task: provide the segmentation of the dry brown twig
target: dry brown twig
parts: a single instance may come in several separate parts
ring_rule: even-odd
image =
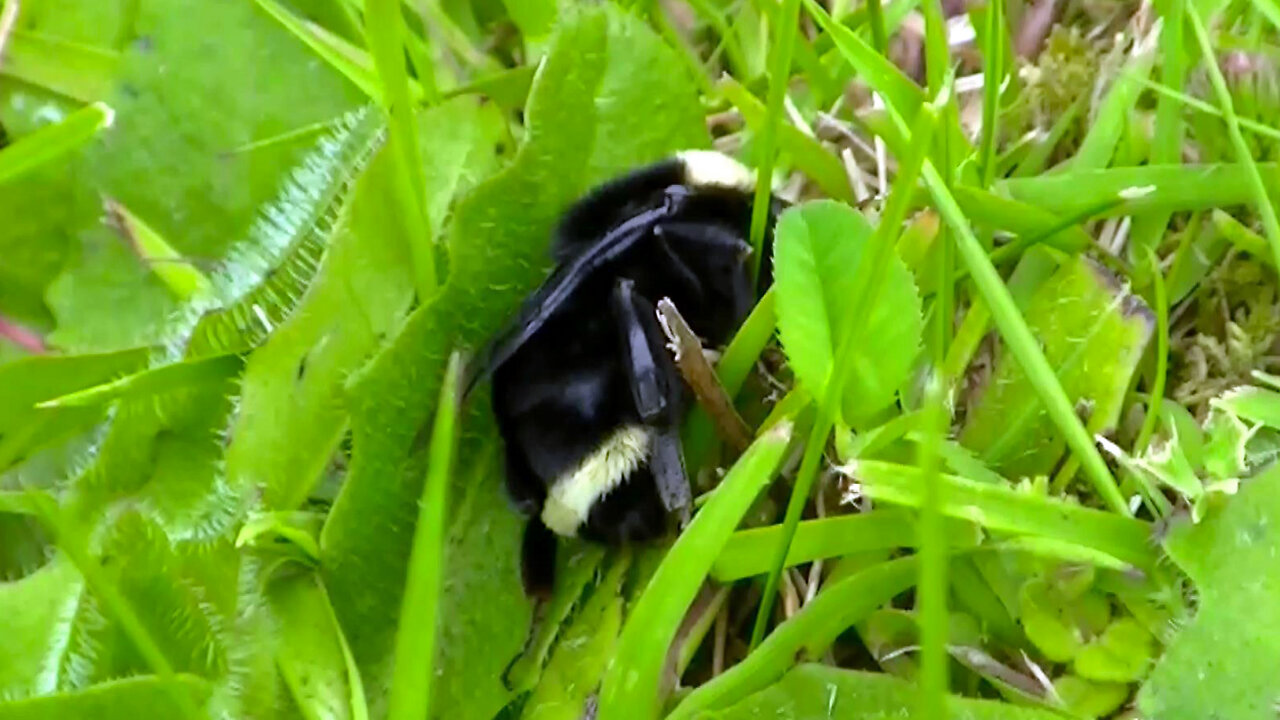
[[[720,437],[738,453],[744,452],[751,443],[752,433],[749,427],[737,412],[704,354],[701,342],[680,314],[671,300],[664,298],[657,303],[658,319],[674,353],[675,362],[682,375],[693,391],[698,401],[707,411]]]
[[[7,0],[0,11],[0,66],[3,65],[4,52],[7,46],[8,41],[15,27],[20,8],[20,4],[19,0]]]

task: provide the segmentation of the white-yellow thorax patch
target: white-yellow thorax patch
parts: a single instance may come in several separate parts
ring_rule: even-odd
[[[699,150],[686,150],[677,154],[684,166],[686,183],[693,187],[717,187],[733,189],[749,192],[755,187],[755,173],[735,159],[717,151]]]
[[[628,425],[620,428],[604,440],[598,448],[575,467],[559,477],[551,487],[543,507],[541,518],[545,526],[560,535],[574,536],[580,526],[587,518],[593,505],[619,485],[649,456],[651,437],[649,430],[640,425]]]

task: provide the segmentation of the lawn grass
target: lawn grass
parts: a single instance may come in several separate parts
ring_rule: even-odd
[[[1280,249],[1275,190],[1280,151],[1280,14],[1267,2],[1061,3],[1048,23],[1045,4],[716,0],[601,4],[266,0],[224,5],[152,0],[0,4],[0,607],[10,635],[0,665],[0,717],[122,717],[160,706],[181,717],[342,718],[645,717],[862,716],[1025,718],[1274,718],[1280,652],[1280,535],[1280,393],[1276,393]],[[770,251],[774,284],[720,356],[715,372],[756,438],[742,455],[719,440],[713,415],[694,407],[684,429],[685,461],[698,496],[691,524],[671,543],[606,551],[563,541],[554,596],[535,609],[519,587],[521,520],[503,494],[501,449],[483,385],[462,399],[463,360],[503,326],[549,268],[545,251],[559,212],[592,185],[689,146],[721,148],[757,169],[750,238],[755,269]],[[765,245],[771,190],[790,204]]]

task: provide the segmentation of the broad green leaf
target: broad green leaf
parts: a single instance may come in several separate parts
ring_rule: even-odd
[[[411,460],[414,440],[434,408],[446,357],[455,346],[477,348],[510,320],[520,299],[544,276],[547,243],[558,214],[589,186],[682,148],[706,146],[707,137],[695,91],[674,54],[637,20],[604,8],[579,10],[567,18],[541,68],[529,97],[526,140],[510,168],[477,188],[457,206],[449,233],[450,275],[440,294],[417,309],[393,342],[353,379],[349,394],[354,442],[351,469],[320,538],[325,582],[367,684],[375,688],[386,679],[388,655],[406,567],[406,557],[423,475],[422,464]],[[521,650],[530,611],[519,585],[517,557],[523,522],[503,495],[500,453],[485,411],[486,393],[476,392],[469,402],[474,410],[465,417],[457,467],[462,468],[452,493],[459,503],[451,514],[448,581],[440,641],[438,711],[452,718],[489,717],[508,701],[500,678],[505,665]]]
[[[564,630],[560,641],[548,661],[540,682],[526,703],[521,717],[527,720],[578,720],[583,716],[585,703],[595,691],[614,653],[623,621],[624,600],[621,587],[630,564],[616,561]]]
[[[259,345],[293,313],[311,285],[335,235],[343,231],[344,212],[361,175],[381,145],[381,124],[374,112],[367,108],[345,115],[286,178],[272,203],[265,206],[245,238],[230,247],[219,271],[209,275],[209,293],[194,296],[165,327],[168,360],[179,356],[196,357],[246,351]],[[394,247],[394,237],[384,241]]]
[[[59,693],[43,697],[0,703],[0,720],[46,720],[50,718],[61,720],[132,720],[143,717],[182,717],[185,713],[184,707],[174,700],[176,692],[188,696],[197,706],[202,705],[211,693],[210,685],[202,679],[188,675],[181,675],[166,681],[151,675],[111,680],[86,689]]]
[[[244,648],[265,648],[260,637],[252,635],[255,582],[240,586],[240,557],[232,543],[232,525],[244,506],[243,497],[226,486],[218,471],[233,384],[226,382],[212,387],[117,403],[104,433],[78,461],[75,474],[60,485],[68,489],[63,507],[41,513],[55,527],[58,546],[72,557],[93,588],[74,609],[71,632],[58,666],[58,689],[77,689],[126,675],[173,670],[198,674],[237,690],[219,700],[234,714],[240,701],[256,707],[263,699],[256,689],[274,681],[274,674],[263,675]]]
[[[1212,405],[1252,424],[1256,423],[1271,428],[1280,429],[1280,392],[1255,386],[1243,386],[1227,392],[1212,401]]]
[[[334,117],[356,105],[360,93],[330,69],[312,61],[307,49],[249,3],[205,3],[194,0],[148,0],[139,3],[130,36],[136,38],[125,54],[110,103],[119,115],[112,134],[89,157],[87,167],[105,192],[148,221],[183,254],[208,260],[216,257],[246,230],[260,207],[274,193],[284,171],[300,158],[298,146],[274,146],[247,153],[229,152],[240,145]],[[203,42],[210,37],[219,37],[217,44]]]
[[[302,709],[304,717],[346,720],[353,717],[342,650],[324,593],[315,576],[309,573],[279,577],[271,583],[267,596],[278,630],[274,638],[277,645],[275,656],[284,683],[297,706]]]
[[[865,243],[872,230],[862,217],[832,202],[786,210],[779,219],[775,233],[774,258],[775,288],[779,320],[779,336],[798,381],[817,395],[822,394],[830,377],[836,345],[832,336],[834,329],[829,310],[828,295],[836,302],[849,296],[849,287],[837,287],[837,278],[852,278],[852,273],[844,273],[847,262],[856,262],[856,256],[850,257],[858,240]],[[826,232],[814,233],[811,225],[820,221],[827,218]],[[822,282],[823,269],[829,269],[832,276],[831,287]]]
[[[1082,258],[1069,262],[1037,290],[1026,310],[1026,319],[1067,394],[1093,434],[1106,433],[1116,424],[1132,376],[1153,330],[1154,320],[1141,299],[1122,288],[1106,270]],[[1066,445],[1048,417],[1030,381],[1002,346],[994,360],[995,371],[972,403],[959,441],[980,453],[987,463],[1013,477],[1050,473]]]
[[[109,94],[121,61],[119,53],[102,47],[87,45],[53,36],[24,32],[15,32],[6,46],[6,61],[0,73],[33,85],[82,102],[102,101]]]
[[[367,52],[313,23],[304,22],[283,6],[273,0],[255,0],[256,4],[265,12],[279,22],[320,57],[359,88],[371,99],[378,98],[379,88],[372,60]]]
[[[107,102],[117,111],[116,122],[100,143],[92,145],[78,168],[83,174],[82,202],[95,204],[100,191],[140,216],[186,258],[203,268],[218,260],[233,242],[243,237],[264,204],[276,191],[287,169],[296,164],[306,149],[296,143],[279,143],[239,152],[241,146],[335,117],[356,104],[361,94],[327,66],[312,62],[306,48],[248,3],[205,3],[192,0],[147,0],[137,3],[128,47]],[[60,341],[64,347],[100,349],[154,339],[151,333],[173,309],[155,279],[139,280],[138,260],[125,256],[120,241],[98,228],[98,210],[84,208],[69,227],[44,227],[45,231],[83,235],[84,253],[51,291],[51,303],[59,308]],[[110,262],[100,262],[89,254],[107,254]],[[120,307],[119,318],[107,319],[108,311]],[[205,43],[208,37],[219,37],[219,43]]]
[[[1076,674],[1083,678],[1099,681],[1124,683],[1139,680],[1146,674],[1153,659],[1154,645],[1152,636],[1136,621],[1130,618],[1121,618],[1110,624],[1099,637],[1095,638],[1076,655],[1073,665]]]
[[[1091,718],[1108,717],[1123,705],[1131,693],[1129,686],[1122,683],[1095,682],[1071,675],[1065,675],[1055,679],[1053,685],[1055,691],[1068,711],[1079,717]]]
[[[699,716],[708,720],[753,717],[854,719],[859,718],[918,718],[918,689],[915,684],[888,675],[849,670],[818,664],[805,664],[797,667],[775,684],[722,711],[705,713]],[[1053,712],[987,700],[965,699],[953,696],[947,699],[948,717],[952,720],[1057,720],[1062,716]]]
[[[72,629],[71,622],[82,596],[83,584],[74,566],[64,558],[57,557],[35,572],[16,581],[0,583],[0,616],[5,618],[5,651],[0,654],[0,697],[12,699],[48,694],[56,691],[59,685],[59,665]]]
[[[852,284],[872,230],[863,217],[848,206],[831,201],[818,201],[791,208],[780,217],[776,231],[774,266],[780,339],[800,383],[819,395],[831,377],[835,348],[840,346],[842,331],[849,326],[845,314],[855,290]],[[845,421],[856,424],[867,420],[894,402],[899,385],[906,379],[919,348],[922,331],[921,303],[909,270],[897,255],[890,258],[889,273],[861,336],[866,340],[862,347],[851,349],[852,369],[843,404]]]
[[[1138,707],[1145,716],[1175,720],[1218,716],[1235,720],[1269,719],[1275,715],[1277,682],[1274,669],[1280,666],[1280,559],[1274,550],[1280,542],[1280,469],[1274,468],[1241,484],[1239,495],[1224,500],[1197,525],[1183,520],[1170,533],[1164,544],[1170,558],[1188,574],[1195,585],[1199,604],[1193,619],[1176,635],[1138,695]]]
[[[792,424],[783,422],[761,435],[735,464],[710,498],[680,535],[650,580],[629,614],[601,687],[599,713],[605,717],[628,715],[639,718],[656,717],[661,707],[662,674],[668,650],[686,613],[710,570],[712,562],[751,505],[772,480],[791,438]]]
[[[118,376],[139,369],[146,360],[145,350],[127,350],[122,352],[97,355],[58,356],[35,356],[0,365],[0,387],[7,388],[0,396],[0,472],[46,448],[56,456],[61,454],[54,449],[58,442],[72,437],[96,423],[102,414],[99,408],[36,408],[38,404],[89,385],[112,381]],[[32,476],[34,468],[19,468],[14,471],[21,484],[39,487],[62,482],[65,475],[56,469],[39,480]],[[65,459],[56,459],[54,464],[65,470]]]
[[[216,511],[226,515],[233,498],[221,498],[222,507],[211,508],[212,501],[205,501],[204,516],[182,511],[197,503],[195,483],[187,483],[182,500],[143,490],[136,495],[136,510],[122,510],[96,534],[91,546],[74,552],[93,552],[85,561],[98,564],[95,584],[75,610],[74,628],[60,667],[59,688],[79,688],[116,677],[154,671],[155,659],[141,652],[137,633],[144,633],[165,662],[176,671],[197,674],[212,680],[227,681],[232,673],[248,669],[235,648],[250,639],[235,636],[237,613],[243,609],[237,581],[240,559],[224,529],[220,540],[217,536],[221,518],[208,516]],[[172,483],[178,473],[203,471],[199,457],[184,461],[162,459],[156,466]],[[64,510],[64,530],[78,522],[81,536],[90,525]],[[60,546],[69,552],[82,540],[71,534],[59,538]],[[132,627],[122,622],[121,608],[127,608],[138,624]],[[167,443],[159,452],[176,448],[177,443]],[[199,447],[181,448],[188,455]]]
[[[555,27],[558,10],[559,0],[502,0],[511,19],[519,29],[524,38],[526,43],[542,43]]]
[[[1084,642],[1082,631],[1073,620],[1069,601],[1064,603],[1051,595],[1044,580],[1036,578],[1024,583],[1019,598],[1019,619],[1028,638],[1045,657],[1054,662],[1066,662],[1072,660],[1080,650]]]
[[[294,306],[262,311],[283,316],[283,321],[269,329],[254,321],[246,308],[262,307],[258,300],[278,296],[267,284],[215,316],[207,314],[195,331],[211,338],[234,337],[235,318],[246,316],[247,338],[266,341],[249,358],[242,388],[240,405],[226,457],[228,477],[234,485],[261,488],[267,509],[290,510],[298,508],[326,469],[347,426],[347,409],[343,401],[345,381],[373,353],[380,341],[396,330],[413,297],[406,249],[391,219],[390,160],[384,149],[357,178],[349,175],[361,165],[344,168],[333,193],[316,208],[325,219],[319,226],[299,224],[302,235],[287,265],[298,265],[303,254],[312,258],[301,265],[314,268],[310,277],[294,272],[294,281],[309,282]],[[265,282],[278,285],[270,275]]]
[[[130,0],[105,0],[101,2],[85,3],[75,0],[47,0],[39,3],[24,3],[16,25],[18,29],[62,40],[107,48],[113,47],[123,41],[122,34],[127,31],[127,18],[125,10]]]
[[[50,345],[68,353],[105,353],[158,344],[163,340],[164,319],[177,310],[179,303],[165,285],[114,232],[103,226],[80,233],[79,249],[65,265],[61,274],[49,284],[45,292],[46,303],[56,319],[57,328],[46,337]]]
[[[67,162],[39,169],[0,193],[0,214],[5,220],[0,226],[0,254],[5,259],[0,265],[0,313],[41,333],[46,332],[54,325],[54,317],[45,303],[45,289],[62,271],[74,248],[74,237],[66,228],[87,222],[96,222],[100,210],[84,197],[76,182],[77,175]],[[0,120],[13,138],[44,125],[43,117],[25,108],[52,108],[61,117],[62,110],[56,101],[41,96],[36,92],[18,87],[8,92],[0,85],[0,102],[8,101],[0,112]],[[7,112],[14,104],[24,108],[24,113]]]
[[[1204,471],[1208,478],[1226,480],[1243,476],[1249,466],[1247,456],[1246,445],[1253,432],[1240,418],[1228,412],[1212,409],[1204,425],[1206,440],[1204,447]]]

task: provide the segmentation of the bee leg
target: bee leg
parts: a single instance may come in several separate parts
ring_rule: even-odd
[[[623,363],[635,408],[642,423],[650,426],[668,423],[677,418],[679,387],[676,381],[675,368],[664,347],[660,329],[657,325],[656,310],[648,300],[636,293],[633,280],[622,278],[616,282],[611,299],[611,308],[618,325],[622,348]]]
[[[507,493],[515,506],[522,514],[536,518],[542,507],[547,493],[545,484],[536,476],[516,444],[509,441],[504,449],[505,459],[505,482]],[[514,433],[510,433],[506,437],[512,437]]]
[[[557,547],[557,540],[553,532],[546,527],[540,518],[534,517],[528,520],[522,542],[521,570],[523,587],[527,596],[542,601],[549,600],[553,592]]]
[[[691,499],[691,492],[683,461],[678,430],[682,391],[677,370],[666,349],[653,304],[634,291],[634,283],[627,278],[618,279],[611,301],[613,312],[618,321],[624,360],[623,364],[637,412],[642,422],[654,431],[649,465],[663,506],[670,512],[680,510],[686,513]]]
[[[665,509],[669,512],[676,512],[680,514],[681,526],[687,522],[691,503],[691,492],[689,480],[683,461],[681,442],[679,434],[674,426],[658,429],[653,439],[652,450],[649,464],[659,495]]]
[[[554,534],[543,524],[540,515],[547,493],[545,485],[534,473],[518,446],[513,443],[507,443],[505,449],[505,481],[507,492],[516,508],[528,518],[522,541],[521,558],[521,569],[522,583],[527,596],[541,601],[550,597],[554,579],[557,544]]]

